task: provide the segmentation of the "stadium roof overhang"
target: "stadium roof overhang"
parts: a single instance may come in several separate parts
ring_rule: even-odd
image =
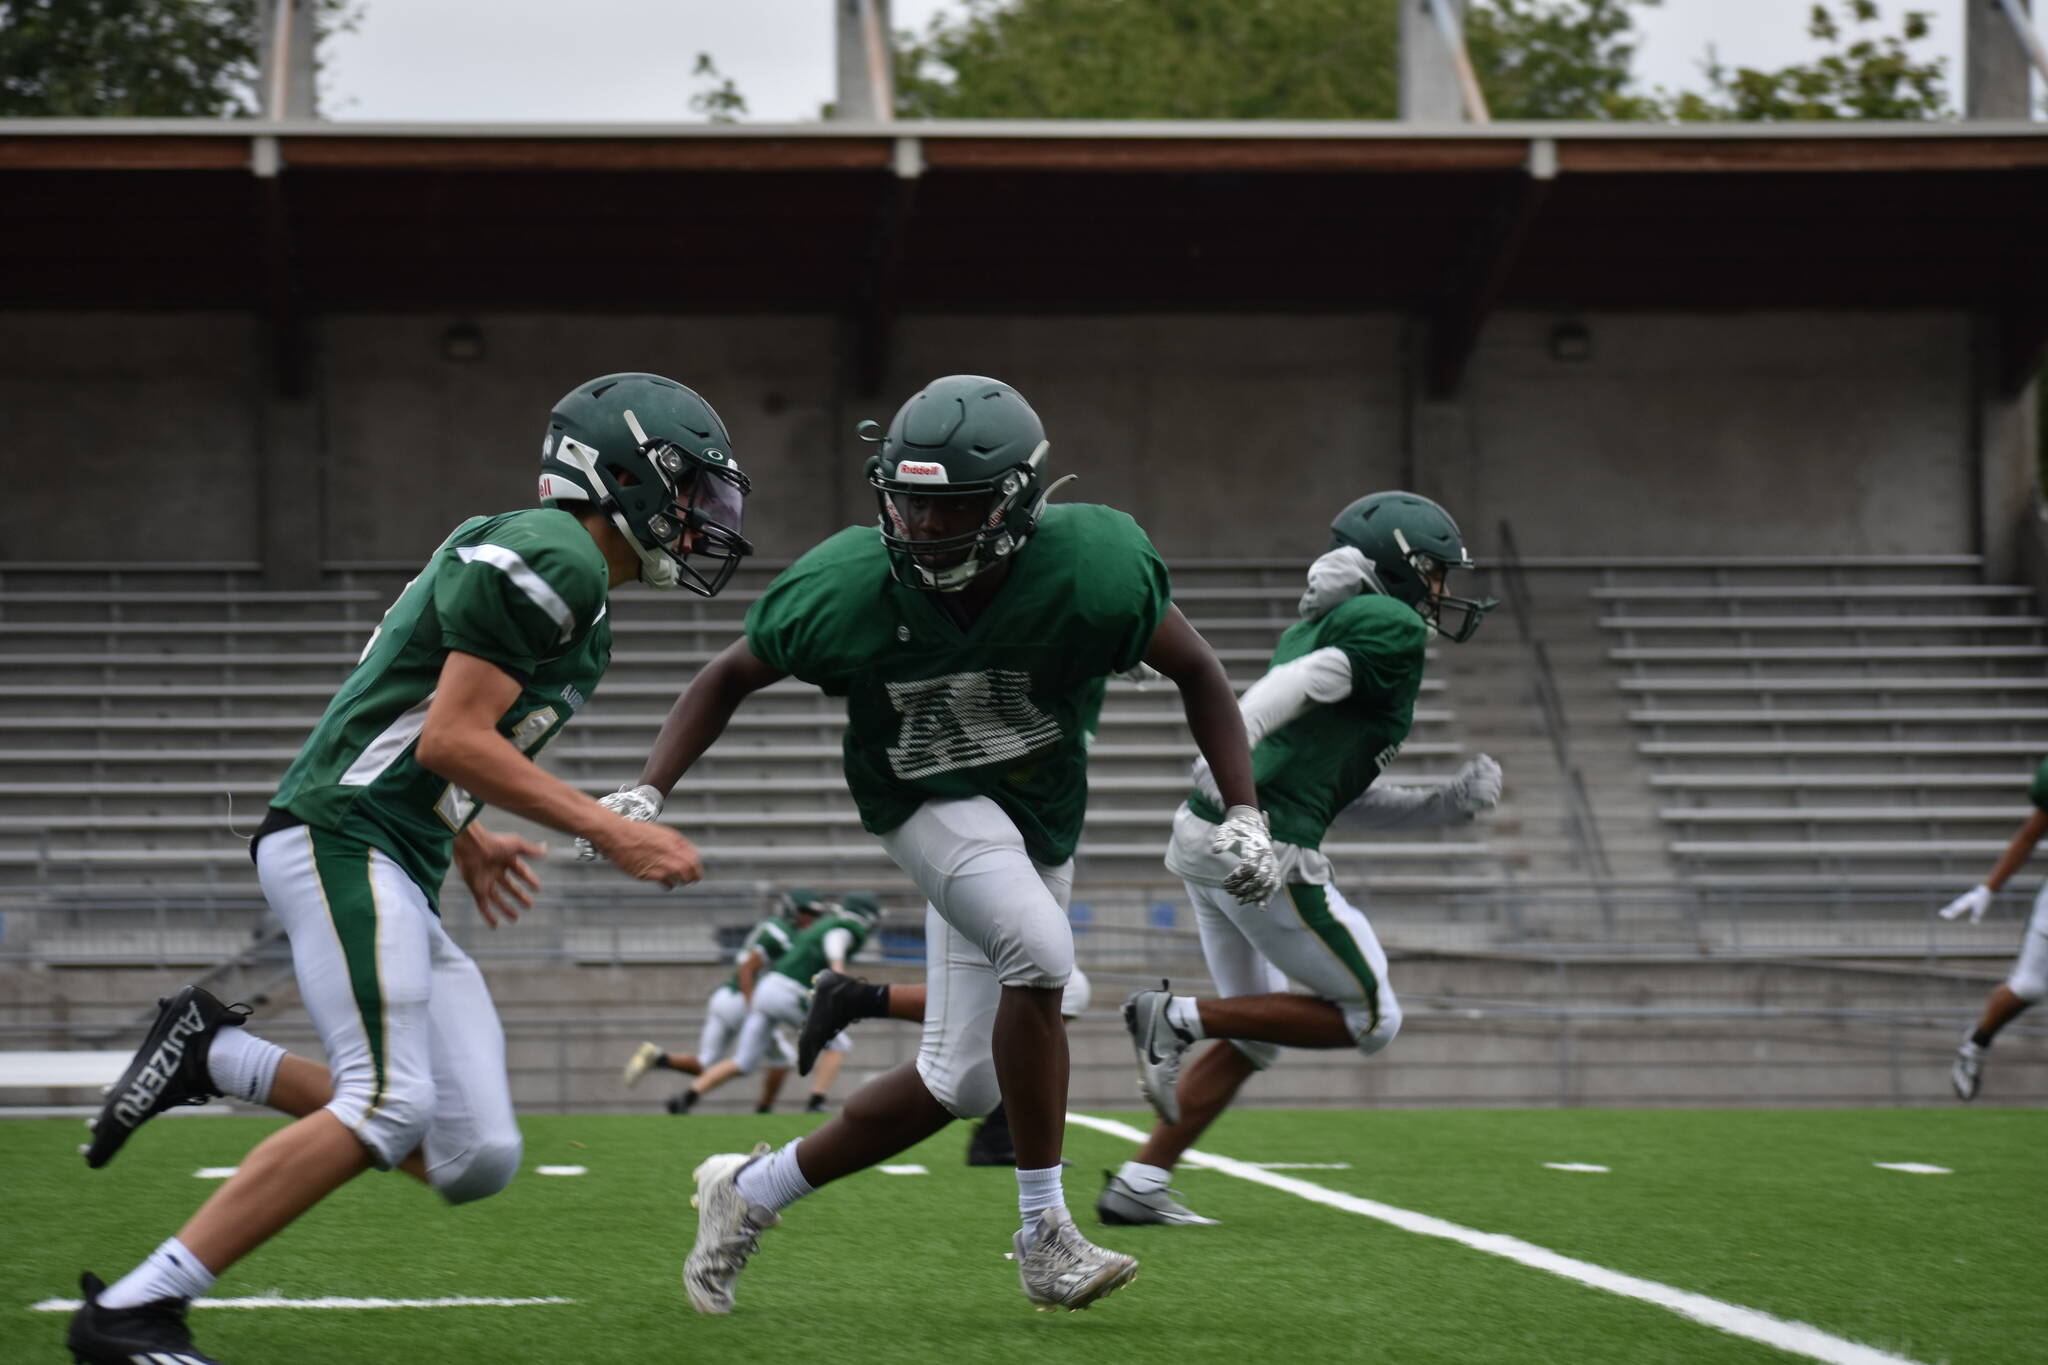
[[[0,308],[249,309],[275,323],[282,357],[301,318],[334,311],[839,312],[859,322],[865,372],[877,374],[892,319],[904,312],[1401,311],[1430,319],[1429,384],[1454,389],[1484,318],[1494,309],[1968,308],[1998,321],[2013,381],[2037,363],[2048,325],[2048,127],[2036,124],[1737,125],[1497,124],[1483,128],[1371,123],[921,123],[779,126],[409,126],[251,121],[0,121]]]

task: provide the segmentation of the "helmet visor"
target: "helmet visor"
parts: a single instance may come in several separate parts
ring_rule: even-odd
[[[742,559],[754,551],[742,533],[747,482],[737,470],[693,461],[694,469],[684,473],[674,506],[679,532],[664,548],[678,565],[680,584],[700,596],[714,596],[728,584]]]

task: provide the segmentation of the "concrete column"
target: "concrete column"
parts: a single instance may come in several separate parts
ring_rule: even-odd
[[[1434,123],[1460,123],[1467,119],[1453,54],[1430,7],[1433,3],[1450,5],[1462,27],[1466,0],[1400,0],[1399,117],[1404,121]]]
[[[1965,0],[1966,16],[1965,88],[1964,115],[1969,120],[2024,120],[2029,118],[2031,64],[2027,52],[2004,12],[2000,0]],[[2017,0],[2022,10],[2029,10],[2029,0]]]
[[[834,120],[864,122],[887,121],[893,118],[894,97],[889,0],[834,0],[835,12],[837,90],[834,108]]]
[[[295,397],[280,397],[278,384],[267,373],[276,355],[267,332],[259,328],[258,343],[267,351],[256,371],[264,375],[254,396],[260,488],[257,547],[266,585],[274,589],[313,588],[320,586],[326,530],[324,387],[317,374],[309,376],[302,393]]]

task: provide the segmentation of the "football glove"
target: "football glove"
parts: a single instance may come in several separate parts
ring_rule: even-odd
[[[662,810],[664,797],[655,787],[644,785],[626,787],[599,799],[598,804],[630,821],[645,822],[654,820]],[[587,838],[579,837],[575,841],[576,857],[578,861],[594,861],[603,856]]]
[[[1263,812],[1248,805],[1233,805],[1226,810],[1224,822],[1218,827],[1210,846],[1211,852],[1236,857],[1238,866],[1224,879],[1223,889],[1231,893],[1240,904],[1265,904],[1279,887],[1279,872]]]
[[[1492,757],[1482,754],[1470,760],[1460,768],[1448,784],[1447,795],[1452,807],[1469,819],[1498,806],[1502,785],[1502,769]]]
[[[1967,914],[1971,924],[1979,923],[1992,902],[1993,892],[1986,886],[1981,884],[1957,898],[1937,912],[1943,919],[1956,920]]]

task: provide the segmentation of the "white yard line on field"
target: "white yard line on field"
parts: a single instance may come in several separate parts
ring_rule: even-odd
[[[1211,1169],[1331,1207],[1372,1218],[1410,1232],[1448,1240],[1599,1289],[1659,1306],[1718,1330],[1834,1365],[1918,1365],[1910,1359],[1837,1337],[1818,1328],[1581,1261],[1513,1237],[1482,1232],[1437,1218],[1326,1188],[1300,1178],[1277,1174],[1247,1162],[1190,1149],[1183,1158],[1186,1165]],[[1117,1121],[1068,1112],[1068,1122],[1140,1144],[1149,1134]]]
[[[266,1309],[275,1308],[306,1309],[380,1309],[468,1307],[507,1307],[575,1304],[577,1300],[561,1297],[531,1297],[521,1298],[457,1296],[427,1299],[401,1299],[328,1296],[308,1298],[289,1298],[273,1294],[238,1298],[201,1298],[191,1301],[194,1308]],[[52,1298],[30,1305],[34,1312],[72,1312],[81,1306],[81,1300]]]
[[[1872,1164],[1878,1168],[1914,1174],[1950,1174],[1954,1172],[1949,1168],[1914,1162],[1877,1162]]]
[[[891,1164],[889,1165],[879,1165],[876,1169],[885,1174],[899,1176],[924,1175],[929,1173],[926,1166],[919,1164]]]
[[[1542,1164],[1545,1168],[1569,1172],[1594,1173],[1610,1173],[1610,1168],[1600,1164],[1544,1162]]]

